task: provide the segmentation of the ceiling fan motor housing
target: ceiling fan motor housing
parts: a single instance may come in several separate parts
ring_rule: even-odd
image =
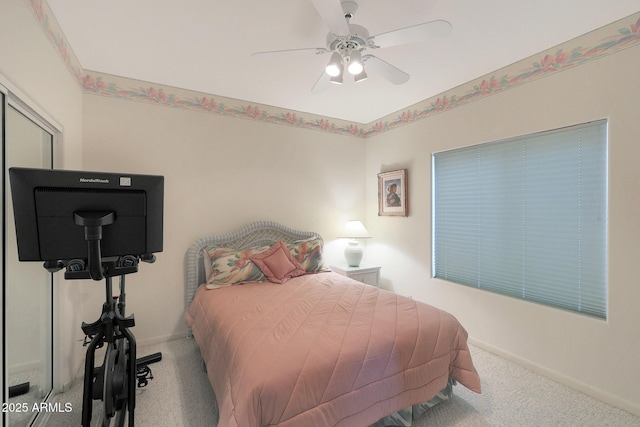
[[[344,55],[346,51],[360,50],[365,49],[368,45],[369,33],[366,28],[359,25],[349,24],[350,30],[350,34],[346,35],[337,35],[330,32],[327,36],[326,44],[329,51],[336,51]]]

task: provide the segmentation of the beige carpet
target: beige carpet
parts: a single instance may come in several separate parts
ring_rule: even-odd
[[[459,385],[454,388],[454,395],[452,399],[437,406],[412,425],[419,427],[438,426],[480,427],[487,426],[598,426],[640,426],[640,418],[605,404],[504,360],[476,347],[471,347],[474,361],[482,379],[483,392],[480,396]],[[194,427],[216,426],[217,420],[215,398],[202,367],[197,348],[193,340],[181,339],[157,345],[139,348],[137,353],[141,356],[162,351],[163,357],[161,362],[150,365],[155,377],[146,388],[138,389],[135,419],[137,427],[173,427],[177,426]],[[46,426],[77,426],[81,425],[82,399],[82,382],[78,381],[69,391],[56,396],[56,402],[72,404],[73,410],[68,413],[54,413],[42,424]]]

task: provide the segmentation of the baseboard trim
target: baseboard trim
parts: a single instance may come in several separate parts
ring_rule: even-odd
[[[583,393],[608,404],[640,417],[640,405],[570,377],[560,372],[548,368],[482,341],[469,337],[468,339],[469,343],[509,361],[524,367],[532,371]]]
[[[32,370],[36,370],[40,368],[42,362],[38,360],[33,360],[31,361],[25,362],[12,365],[7,367],[9,374],[17,374]]]
[[[162,343],[172,341],[178,339],[186,338],[187,336],[186,330],[185,332],[181,332],[165,335],[150,338],[146,338],[142,340],[136,340],[137,346],[139,348],[143,347]]]

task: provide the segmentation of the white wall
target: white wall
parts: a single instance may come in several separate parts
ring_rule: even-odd
[[[489,97],[367,140],[366,197],[367,226],[374,237],[368,245],[368,260],[382,264],[381,274],[383,286],[450,311],[463,323],[474,342],[520,362],[566,383],[640,415],[640,368],[637,362],[640,346],[637,329],[640,322],[638,277],[640,273],[640,200],[637,195],[640,178],[640,131],[637,101],[640,97],[640,84],[636,74],[640,64],[640,48],[636,47]],[[609,237],[608,320],[603,321],[502,296],[431,278],[431,153],[580,123],[602,118],[609,118]],[[409,218],[377,217],[377,173],[407,167],[409,176]]]
[[[62,127],[64,137],[57,144],[54,161],[57,167],[78,168],[82,167],[82,91],[58,53],[45,35],[24,0],[3,0],[0,4],[0,74],[19,92],[35,102],[35,107]],[[55,342],[59,353],[54,361],[54,385],[58,386],[69,381],[82,357],[82,347],[76,345],[76,339],[81,333],[79,326],[81,322],[80,313],[70,308],[79,305],[79,283],[62,283],[58,280],[54,287],[54,304],[61,308],[55,312],[54,327]]]
[[[127,277],[127,309],[136,315],[135,335],[143,343],[184,335],[184,256],[192,242],[205,235],[226,233],[256,220],[273,220],[297,229],[318,231],[327,243],[326,259],[341,258],[335,238],[346,220],[363,215],[364,197],[364,140],[295,128],[92,95],[84,95],[84,169],[165,175],[164,250],[154,265],[142,265],[139,273]],[[85,305],[85,315],[101,306],[97,302]]]

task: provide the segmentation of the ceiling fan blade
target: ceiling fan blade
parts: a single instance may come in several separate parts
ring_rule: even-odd
[[[330,83],[330,76],[323,70],[322,74],[319,77],[315,83],[311,90],[312,92],[317,93],[325,91],[328,87]]]
[[[299,48],[297,49],[278,50],[272,51],[268,51],[256,52],[251,54],[252,57],[265,57],[271,55],[278,55],[282,56],[291,55],[296,55],[302,53],[307,53],[320,54],[328,52],[328,50],[324,48]]]
[[[364,62],[366,71],[369,71],[379,75],[394,84],[399,85],[405,83],[410,79],[410,75],[379,58],[372,55],[365,55],[362,59]]]
[[[321,17],[332,33],[343,36],[350,34],[349,26],[346,19],[340,0],[311,0],[314,6],[320,15]]]
[[[433,38],[443,37],[451,33],[452,26],[448,21],[442,20],[437,20],[399,29],[373,36],[373,44],[377,47],[381,48],[429,40]]]

